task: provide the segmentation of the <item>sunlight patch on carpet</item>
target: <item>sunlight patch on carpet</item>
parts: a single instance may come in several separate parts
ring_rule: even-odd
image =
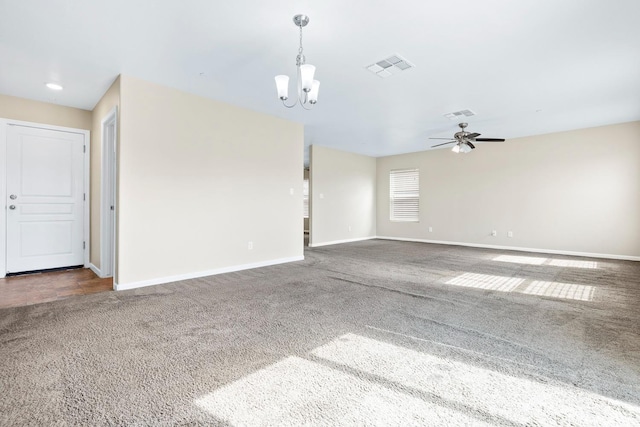
[[[577,268],[592,269],[598,269],[598,263],[594,261],[572,260],[567,260],[559,259],[557,260],[551,260],[549,265],[563,267]]]
[[[543,296],[584,301],[592,301],[596,289],[592,286],[555,282],[541,281],[532,281],[522,293],[533,295]]]
[[[533,265],[546,265],[558,267],[593,269],[598,269],[598,263],[594,261],[560,259],[549,259],[541,257],[534,257],[510,255],[500,255],[493,258],[493,261]]]
[[[511,292],[525,280],[520,278],[488,275],[473,273],[465,273],[446,282],[446,284],[451,285],[474,288],[506,292]]]
[[[429,425],[636,425],[640,422],[640,408],[551,379],[509,372],[508,365],[497,370],[483,367],[481,359],[468,364],[455,357],[437,356],[359,335],[348,333],[311,351],[308,356],[314,360],[291,356],[220,388],[196,400],[195,405],[222,421],[234,425],[318,425],[331,426],[354,425],[394,425],[398,426]]]
[[[299,357],[290,357],[256,372],[198,399],[196,403],[200,408],[233,425],[253,426],[276,425],[287,426],[320,425],[330,426],[345,425],[488,425],[453,409],[443,407],[408,394],[374,383]]]
[[[547,379],[539,383],[536,379],[507,375],[503,370],[499,372],[450,358],[436,356],[353,334],[347,334],[312,351],[313,355],[358,372],[362,372],[405,387],[434,396],[465,413],[476,411],[495,416],[501,424],[544,425],[634,425],[640,422],[640,408],[595,394],[573,386]],[[458,425],[455,421],[448,425]]]
[[[493,257],[493,261],[505,262],[521,264],[542,265],[546,260],[546,258],[532,257],[521,256],[505,255],[501,255],[494,258]]]
[[[583,301],[593,301],[595,290],[593,286],[555,282],[543,281],[533,281],[525,286],[524,284],[522,289],[516,289],[525,282],[524,278],[498,276],[473,273],[465,273],[445,282],[448,285],[452,285],[464,287],[481,289],[504,292],[515,292],[530,295],[542,296]]]

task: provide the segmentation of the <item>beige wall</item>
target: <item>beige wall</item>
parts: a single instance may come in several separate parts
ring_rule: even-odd
[[[96,105],[92,113],[91,171],[91,243],[90,262],[100,269],[100,249],[101,237],[100,233],[101,197],[102,135],[102,121],[111,111],[115,107],[120,107],[120,78],[118,77]],[[119,125],[120,119],[118,115],[116,128],[119,133]]]
[[[225,104],[126,76],[121,76],[121,104],[118,213],[118,285],[123,286],[156,282],[168,277],[202,273],[214,270],[302,257],[302,193],[303,125]],[[248,250],[248,241],[253,241],[254,250]]]
[[[4,118],[72,128],[87,130],[92,130],[92,114],[90,111],[47,103],[9,96],[0,94],[0,118]]]
[[[446,149],[379,158],[377,162],[377,236],[490,245],[636,257],[640,255],[640,121],[622,124],[515,139],[502,143],[485,143],[469,154],[457,155]],[[398,223],[389,221],[389,170],[420,168],[420,223]],[[489,236],[492,230],[499,232],[496,237]],[[507,237],[508,230],[513,232],[513,238]]]
[[[311,186],[310,247],[342,241],[374,237],[376,233],[376,162],[375,158],[314,145],[310,147],[310,182]]]

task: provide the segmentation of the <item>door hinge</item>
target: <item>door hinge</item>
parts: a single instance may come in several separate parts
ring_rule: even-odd
[[[83,153],[86,153],[86,145],[83,145]]]
[[[87,242],[83,241],[83,249],[86,249],[86,243]]]
[[[86,201],[86,193],[83,193],[83,201]]]

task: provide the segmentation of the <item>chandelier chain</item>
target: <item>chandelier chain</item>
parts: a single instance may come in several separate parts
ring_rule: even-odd
[[[302,36],[303,38],[302,31],[303,27],[301,24],[299,27],[300,31],[299,40],[299,45],[298,54],[296,60],[296,65],[298,66],[302,65],[306,63],[306,59],[303,53],[303,41]]]
[[[300,33],[299,40],[300,44],[299,49],[299,54],[302,55],[303,51],[303,41],[302,26],[300,26]]]

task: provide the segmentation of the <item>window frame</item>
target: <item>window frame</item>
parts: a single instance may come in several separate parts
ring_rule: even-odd
[[[395,169],[389,171],[389,220],[392,222],[420,222],[420,179],[419,168],[410,168],[406,169]],[[416,185],[398,189],[399,179],[409,180],[411,174],[414,174],[415,184]],[[400,206],[395,203],[401,200],[408,201],[415,200],[415,215],[408,217],[412,212],[410,205]],[[404,211],[405,218],[399,211]],[[403,173],[406,176],[402,177]]]

